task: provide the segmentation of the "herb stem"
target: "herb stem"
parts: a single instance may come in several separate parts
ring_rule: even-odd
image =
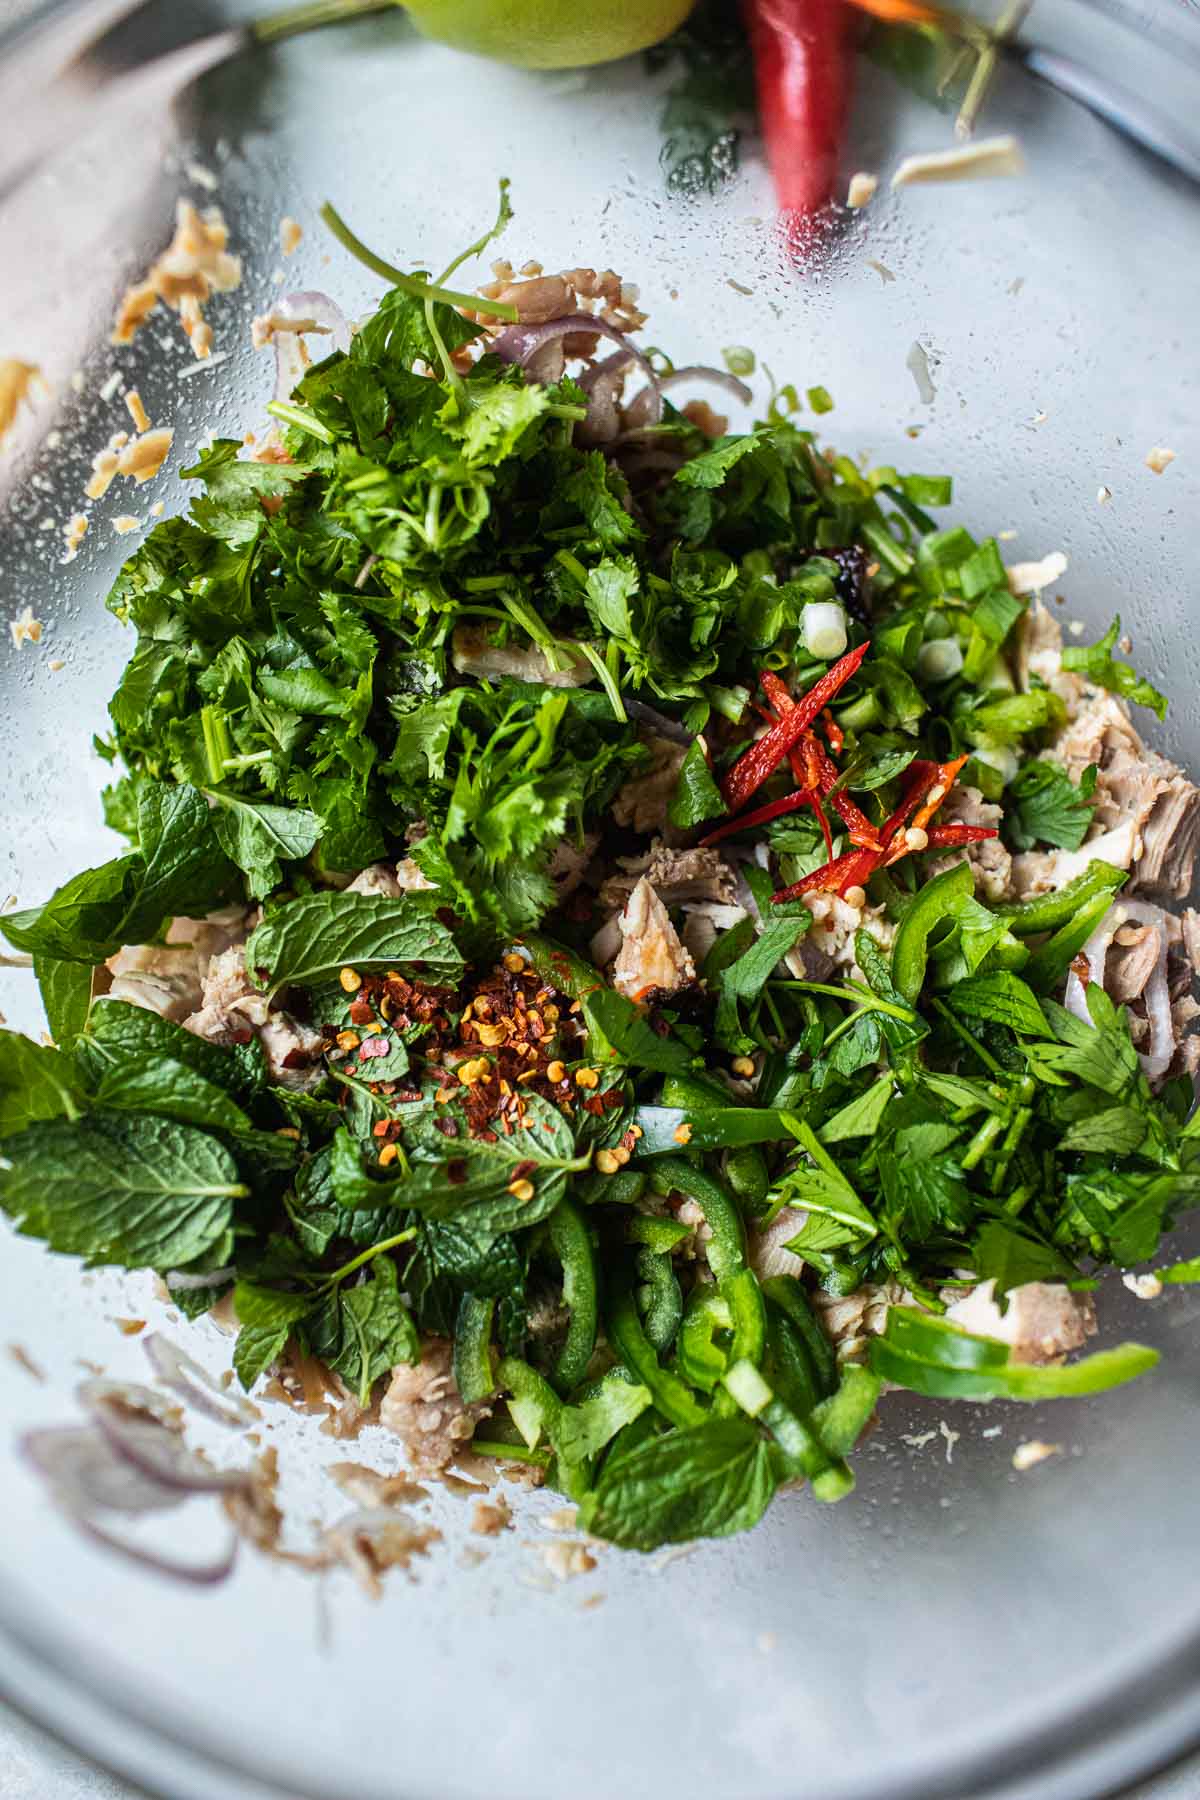
[[[272,400],[266,407],[267,412],[284,423],[311,436],[328,445],[336,443],[336,434],[313,414],[306,409],[287,401]]]
[[[609,700],[614,716],[618,722],[624,724],[628,722],[628,717],[616,682],[604,659],[592,645],[582,640],[577,640],[574,645],[588,660],[593,666]]]
[[[545,1467],[551,1461],[551,1453],[547,1450],[531,1449],[523,1444],[511,1444],[498,1440],[472,1438],[469,1447],[472,1452],[482,1456],[515,1461]]]
[[[328,200],[320,209],[320,217],[334,236],[358,260],[392,285],[416,299],[437,302],[516,322],[519,316],[514,305],[452,290],[405,273],[372,252],[353,231]]]
[[[933,1004],[934,1008],[956,1034],[979,1058],[989,1070],[1003,1082],[1008,1080],[1008,1074],[1002,1067],[953,1014],[943,1001],[934,997]]]
[[[417,1234],[417,1227],[411,1227],[365,1250],[352,1260],[330,1274],[325,1279],[328,1286],[332,1287],[381,1254],[412,1240]]]
[[[395,0],[306,0],[303,4],[287,7],[252,22],[248,28],[248,33],[253,42],[259,45],[273,44],[315,29],[348,22],[358,18],[394,11]]]

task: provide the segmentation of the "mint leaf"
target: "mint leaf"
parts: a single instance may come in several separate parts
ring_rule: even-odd
[[[86,1029],[92,1006],[95,977],[94,969],[89,965],[40,954],[34,956],[34,968],[51,1035],[60,1049],[70,1050],[76,1038]]]
[[[948,994],[949,1005],[966,1019],[985,1020],[1007,1026],[1014,1031],[1042,1038],[1050,1036],[1045,1017],[1032,990],[1016,974],[1000,971],[994,973],[974,976],[956,984]]]
[[[1007,1223],[989,1221],[980,1227],[972,1241],[971,1265],[979,1281],[994,1279],[998,1295],[1033,1281],[1078,1280],[1079,1272],[1071,1261],[1055,1248]]]
[[[368,1404],[374,1382],[391,1371],[397,1363],[417,1363],[420,1359],[420,1343],[413,1321],[399,1294],[396,1266],[383,1255],[372,1260],[365,1278],[357,1285],[341,1284],[304,1322],[304,1334],[315,1354],[355,1389],[361,1406]]]
[[[260,899],[267,897],[281,880],[281,862],[301,860],[311,852],[322,832],[322,823],[316,814],[304,808],[289,808],[240,799],[236,796],[204,789],[205,796],[217,806],[212,822],[218,842],[228,858],[247,874],[250,896]]]
[[[41,1045],[17,1033],[3,1030],[0,1034],[0,1139],[6,1138],[36,1122],[64,1116],[74,1120],[84,1109],[86,1102],[76,1082],[69,1057],[55,1049]]]
[[[598,1061],[616,1061],[630,1068],[652,1070],[666,1074],[686,1072],[692,1065],[694,1056],[678,1038],[658,1035],[643,1012],[631,1000],[614,989],[603,986],[592,989],[584,999],[583,1008],[589,1034],[588,1055]]]
[[[133,1115],[126,1118],[97,1116],[36,1124],[6,1141],[5,1156],[11,1167],[0,1169],[0,1203],[24,1235],[43,1237],[51,1249],[105,1263],[165,1271],[194,1262],[221,1243],[231,1223],[233,1200],[247,1194],[232,1157],[215,1139],[196,1129],[159,1118]]]
[[[724,1536],[749,1529],[760,1519],[776,1488],[769,1447],[752,1420],[737,1417],[714,1420],[654,1438],[608,1460],[595,1489],[582,1502],[578,1521],[583,1529],[623,1546],[646,1551],[667,1543],[684,1542],[703,1536]]]
[[[282,1355],[290,1335],[289,1327],[251,1326],[243,1324],[238,1333],[232,1357],[234,1371],[245,1390],[249,1391],[265,1370]]]
[[[359,894],[324,892],[289,901],[270,912],[248,940],[245,951],[246,967],[254,983],[271,994],[288,985],[307,986],[332,977],[344,966],[363,970],[401,965],[437,979],[453,978],[463,969],[463,959],[448,931],[421,902],[411,897],[391,899]]]

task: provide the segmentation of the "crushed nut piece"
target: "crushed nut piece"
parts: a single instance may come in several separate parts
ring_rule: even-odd
[[[1024,1472],[1050,1457],[1063,1453],[1063,1446],[1059,1444],[1051,1444],[1036,1439],[1019,1444],[1012,1455],[1012,1466],[1018,1472]]]
[[[30,606],[26,605],[22,612],[10,620],[10,631],[14,647],[19,650],[25,642],[36,644],[40,641],[43,629],[42,622],[34,617]]]
[[[202,215],[190,200],[177,200],[175,234],[170,244],[152,266],[143,280],[130,286],[123,297],[111,335],[113,343],[128,344],[160,300],[178,314],[197,358],[208,356],[213,336],[202,315],[202,308],[214,292],[228,292],[240,286],[242,271],[240,260],[228,252],[228,229],[219,208],[209,208]]]
[[[873,199],[878,187],[878,177],[872,173],[859,171],[852,176],[849,185],[846,205],[852,209],[858,209],[867,205]]]
[[[11,358],[0,358],[0,444],[12,428],[22,404],[30,404],[31,391],[45,387],[38,365]]]
[[[134,515],[126,514],[120,514],[113,518],[112,523],[114,530],[122,536],[141,529],[141,520]]]
[[[1170,448],[1163,446],[1154,446],[1148,451],[1144,460],[1147,467],[1156,474],[1161,474],[1176,458],[1176,453]]]
[[[137,388],[131,388],[124,397],[126,406],[129,412],[135,428],[138,433],[143,433],[151,429],[151,422]]]
[[[1016,137],[1003,135],[941,151],[911,155],[904,158],[892,176],[891,185],[893,189],[919,183],[940,182],[965,178],[1019,175],[1025,172],[1025,161]]]
[[[285,257],[289,257],[296,251],[304,235],[302,226],[292,216],[286,215],[281,218],[279,226],[279,239],[281,251]]]

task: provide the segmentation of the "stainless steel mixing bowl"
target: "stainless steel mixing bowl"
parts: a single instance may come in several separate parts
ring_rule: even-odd
[[[641,286],[654,337],[683,361],[750,344],[779,379],[831,390],[830,437],[873,458],[956,475],[956,510],[971,527],[1010,532],[1013,559],[1067,551],[1064,615],[1100,630],[1119,609],[1142,668],[1173,697],[1164,746],[1200,768],[1198,674],[1200,205],[1195,192],[1070,103],[1015,73],[1000,82],[987,123],[1020,133],[1028,176],[882,195],[852,222],[819,279],[787,269],[770,243],[768,182],[754,165],[714,199],[669,200],[658,168],[657,85],[635,64],[572,76],[513,73],[418,42],[397,16],[232,61],[190,82],[148,83],[71,135],[51,162],[0,200],[0,352],[41,363],[52,386],[0,468],[0,619],[29,606],[45,627],[40,645],[0,646],[0,890],[33,902],[74,868],[109,854],[95,801],[106,770],[89,745],[130,642],[101,601],[124,552],[113,516],[186,504],[175,472],[206,433],[260,425],[272,373],[249,349],[247,321],[280,286],[329,288],[353,314],[378,290],[323,234],[315,213],[328,195],[382,253],[437,268],[491,216],[497,175],[511,175],[517,214],[504,248],[516,261],[611,263]],[[585,1580],[556,1584],[536,1552],[551,1497],[521,1498],[516,1529],[472,1566],[463,1500],[436,1498],[447,1541],[373,1605],[342,1576],[318,1582],[248,1554],[226,1586],[203,1594],[170,1586],[88,1547],[54,1513],[13,1447],[18,1429],[71,1416],[80,1357],[139,1378],[143,1355],[113,1319],[148,1318],[222,1368],[230,1345],[213,1324],[172,1324],[146,1278],[82,1272],[11,1236],[3,1245],[3,1334],[45,1369],[45,1384],[0,1358],[0,1456],[6,1505],[0,1560],[0,1685],[32,1714],[172,1799],[270,1793],[359,1800],[706,1794],[729,1800],[959,1800],[968,1795],[1094,1800],[1200,1736],[1199,1301],[1186,1289],[1144,1304],[1113,1279],[1099,1296],[1104,1330],[1159,1344],[1165,1359],[1154,1376],[1106,1398],[1027,1410],[890,1399],[858,1462],[858,1493],[834,1509],[787,1497],[751,1537],[656,1560],[605,1553]],[[129,350],[109,346],[114,297],[164,243],[177,194],[208,202],[213,179],[247,278],[211,311],[218,357],[195,368],[172,321],[156,320]],[[1038,0],[1043,40],[1080,44],[1185,115],[1196,94],[1196,33],[1180,13],[1172,49],[1147,20]],[[175,425],[174,455],[155,485],[97,503],[79,557],[64,567],[60,525],[80,504],[92,453],[125,418],[119,388],[135,381],[153,419]],[[902,152],[948,142],[948,119],[864,72],[853,166],[888,170]],[[288,1517],[299,1524],[340,1510],[321,1464],[348,1452],[292,1413],[266,1407],[263,1431],[280,1452]],[[159,38],[241,15],[160,0],[127,27]],[[0,1003],[12,1024],[41,1025],[29,976],[0,970]],[[1064,1452],[1022,1476],[1010,1464],[1016,1443],[1039,1436]],[[277,238],[282,213],[301,220],[306,237],[284,271]],[[354,1453],[397,1466],[400,1451],[374,1433]],[[28,39],[0,58],[11,106]],[[1162,477],[1142,462],[1154,443],[1178,452]]]

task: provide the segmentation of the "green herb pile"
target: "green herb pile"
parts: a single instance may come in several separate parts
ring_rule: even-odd
[[[241,1323],[235,1366],[248,1387],[295,1342],[336,1370],[363,1400],[432,1333],[451,1338],[463,1401],[492,1403],[474,1449],[540,1464],[594,1533],[639,1548],[752,1526],[779,1485],[804,1477],[821,1500],[852,1486],[847,1460],[886,1379],[930,1395],[1029,1399],[1095,1391],[1142,1372],[1155,1355],[1129,1344],[1066,1367],[1032,1368],[942,1320],[948,1297],[990,1277],[1000,1294],[1033,1279],[1090,1287],[1096,1265],[1144,1260],[1200,1184],[1189,1083],[1148,1087],[1123,1012],[1091,984],[1089,1025],[1060,1004],[1067,971],[1125,877],[1096,861],[1070,887],[1024,903],[984,904],[965,862],[931,875],[932,851],[871,871],[866,892],[896,932],[889,948],[861,928],[854,979],[800,980],[783,963],[813,925],[805,898],[771,901],[830,858],[814,812],[792,811],[728,841],[769,847],[770,869],[742,863],[761,918],[721,932],[690,988],[627,999],[586,958],[599,917],[587,887],[559,906],[551,866],[556,849],[599,832],[601,864],[646,845],[611,821],[613,795],[647,766],[645,706],[689,739],[669,810],[688,843],[728,821],[721,789],[760,725],[758,674],[776,670],[799,700],[830,665],[805,649],[805,608],[840,603],[850,643],[871,648],[830,708],[840,791],[881,827],[916,761],[969,757],[959,776],[1002,804],[1008,848],[1078,848],[1091,822],[1091,782],[1035,755],[1065,715],[1049,686],[1014,686],[1010,656],[1025,601],[1011,595],[995,542],[933,521],[952,484],[822,454],[790,388],[755,429],[711,442],[669,404],[656,434],[674,473],[575,442],[589,395],[570,377],[541,387],[495,355],[440,288],[406,275],[352,339],[275,407],[287,461],[246,461],[237,442],[216,442],[184,476],[198,485],[188,516],[159,523],[123,568],[108,604],[138,635],[100,748],[121,766],[105,808],[131,847],[0,926],[34,960],[56,1048],[0,1033],[0,1202],[22,1232],[87,1261],[187,1275],[174,1300],[194,1316],[231,1290]],[[173,918],[262,901],[244,956],[251,987],[324,1038],[302,1086],[275,1080],[257,1035],[221,1045],[97,990],[94,968],[124,945],[152,944]],[[839,1364],[810,1298],[898,1282],[921,1305],[893,1309],[865,1364]],[[749,1246],[789,1207],[805,1273],[758,1279]],[[409,857],[430,887],[395,898],[337,890],[334,878]],[[1090,681],[1157,708],[1161,699],[1112,655],[1117,628],[1078,662]],[[477,677],[461,646],[477,643],[541,657],[542,680]],[[521,1047],[478,1028],[502,1013],[527,1033]],[[753,804],[793,789],[786,757]],[[750,1058],[754,1085],[729,1081],[731,1060]]]

